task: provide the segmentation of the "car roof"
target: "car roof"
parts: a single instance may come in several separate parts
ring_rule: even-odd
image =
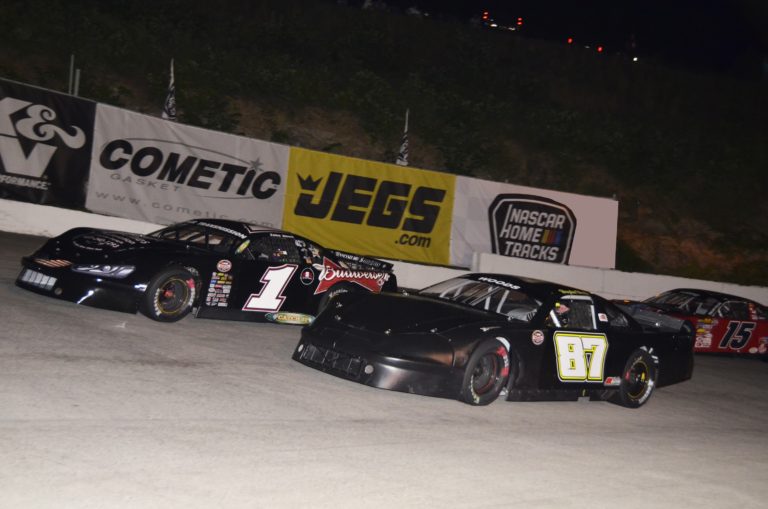
[[[590,292],[554,282],[546,281],[533,278],[496,273],[470,273],[461,277],[477,280],[491,279],[518,286],[525,293],[542,301],[554,295],[592,295]]]
[[[178,224],[194,224],[209,227],[227,232],[235,235],[239,237],[245,238],[255,233],[281,233],[296,236],[295,234],[282,230],[261,225],[240,221],[225,219],[194,219]]]
[[[711,297],[720,300],[720,301],[733,300],[749,302],[755,302],[747,298],[710,290],[703,289],[683,288],[677,288],[679,289],[674,289],[663,292],[658,295],[673,293],[689,293],[704,297]]]

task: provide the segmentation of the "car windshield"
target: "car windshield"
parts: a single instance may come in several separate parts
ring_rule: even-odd
[[[490,282],[461,278],[455,278],[421,290],[418,294],[458,303],[478,309],[495,313],[506,316],[510,319],[528,323],[536,313],[541,303],[525,294],[520,289],[504,286]]]
[[[237,239],[223,231],[213,230],[200,225],[189,223],[183,223],[170,226],[151,233],[147,236],[158,238],[179,241],[208,247],[217,251],[225,252],[230,248]]]
[[[667,310],[696,315],[711,315],[715,307],[719,305],[719,300],[714,297],[683,291],[669,291],[648,299],[647,298],[646,302],[657,305]]]

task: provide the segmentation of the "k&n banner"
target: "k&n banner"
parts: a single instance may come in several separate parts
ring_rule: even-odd
[[[450,225],[455,179],[453,175],[346,157],[302,149],[292,148],[290,154],[289,176],[287,184],[283,228],[306,236],[326,246],[345,251],[385,258],[445,265],[449,264]]]
[[[0,198],[82,210],[85,202],[85,191],[92,142],[95,103],[66,95],[0,79]]]
[[[280,227],[281,223],[289,150],[287,146],[217,132],[176,123],[113,107],[99,104],[96,113],[93,153],[86,205],[91,211],[162,224],[168,224],[193,218],[220,218],[241,220],[265,226]]]

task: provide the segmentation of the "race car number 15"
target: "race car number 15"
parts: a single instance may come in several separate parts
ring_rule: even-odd
[[[604,378],[604,367],[608,346],[607,337],[603,334],[596,334],[565,332],[555,332],[554,338],[557,361],[558,377],[562,382],[602,382]]]

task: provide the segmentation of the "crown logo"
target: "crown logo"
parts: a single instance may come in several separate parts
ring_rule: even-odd
[[[303,177],[299,174],[298,177],[300,182],[300,186],[302,190],[311,191],[315,191],[318,187],[321,181],[322,181],[322,177],[317,179],[313,179],[311,175],[306,176],[308,177]]]

